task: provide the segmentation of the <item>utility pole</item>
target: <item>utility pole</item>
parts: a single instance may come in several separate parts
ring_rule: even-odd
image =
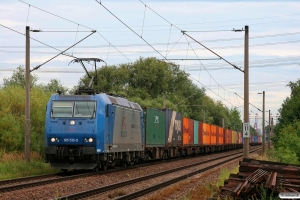
[[[249,125],[249,37],[248,30],[249,32],[248,26],[245,26],[245,35],[244,54],[244,123],[248,123]],[[249,137],[245,137],[244,136],[243,154],[244,158],[249,158]],[[250,128],[249,131],[248,129],[249,133],[250,136]]]
[[[270,145],[271,147],[271,142],[272,144],[273,145],[272,141],[271,140],[271,136],[273,136],[273,116],[271,119],[271,125],[270,138]]]
[[[263,116],[262,123],[262,128],[263,126],[262,131],[262,152],[264,156],[265,154],[265,91],[263,91],[263,114],[262,118]]]
[[[225,122],[223,117],[222,120],[222,127],[225,128]]]
[[[29,32],[30,34],[30,30],[29,26],[26,26],[26,79],[25,77],[26,82],[26,86],[25,105],[25,160],[28,162],[30,162],[30,37]]]
[[[206,114],[204,110],[202,108],[203,114],[203,121],[205,124],[205,116]]]
[[[163,108],[166,108],[166,103],[165,105],[166,97],[166,93],[163,93]]]
[[[270,150],[270,142],[271,128],[270,123],[271,119],[270,114],[270,109],[269,112],[269,121],[268,134],[268,147]]]

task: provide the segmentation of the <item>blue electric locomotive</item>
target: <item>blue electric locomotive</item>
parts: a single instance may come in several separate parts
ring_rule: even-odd
[[[97,170],[100,168],[105,169],[110,165],[114,165],[119,164],[125,166],[129,164],[137,163],[144,160],[144,146],[145,140],[143,120],[143,112],[141,108],[137,103],[131,102],[123,98],[101,93],[103,94],[83,95],[62,95],[56,94],[52,95],[47,105],[45,128],[45,149],[46,161],[50,163],[51,167],[61,169],[65,171],[69,169],[93,169]]]

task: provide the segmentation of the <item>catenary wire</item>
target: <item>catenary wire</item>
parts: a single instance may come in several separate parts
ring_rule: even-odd
[[[57,57],[65,52],[76,45],[77,44],[84,40],[96,32],[97,31],[92,31],[92,33],[87,36],[76,43],[70,47],[63,51],[58,54],[50,59],[41,64],[37,66],[31,70],[29,71],[31,72],[38,69],[43,65],[47,63]]]
[[[56,50],[60,52],[62,51],[51,46],[36,39],[29,36],[29,38],[44,45]],[[26,35],[15,30],[1,24],[0,25],[1,26],[10,30],[17,33],[23,35],[24,36]],[[61,54],[63,55],[75,58],[77,58],[73,56],[68,54]]]
[[[166,58],[158,51],[149,43],[143,38],[140,36],[132,29],[120,19],[108,9],[100,2],[102,1],[98,2],[97,0],[94,0],[99,4],[105,9],[112,15],[117,19],[124,25],[134,33],[145,42],[154,50],[164,58]]]
[[[300,32],[289,32],[287,33],[278,34],[266,35],[261,35],[249,37],[251,39],[256,39],[270,37],[278,37],[292,35],[296,35],[300,34]],[[206,42],[204,43],[213,42],[226,41],[239,40],[243,40],[244,38],[245,37],[241,37],[239,38],[235,38],[221,39],[207,40],[203,40],[200,42]],[[124,45],[118,44],[120,45],[114,45],[117,47],[125,47],[144,46],[149,46],[146,44],[128,44]],[[85,46],[87,45],[83,46],[79,46],[76,48],[90,48],[109,47],[107,46],[100,45],[102,46],[93,45]],[[0,46],[0,48],[24,48],[24,46]],[[76,31],[45,31],[41,30],[40,32],[78,32]],[[166,43],[154,43],[151,45],[156,46],[160,45],[164,46],[168,44]],[[39,46],[31,46],[31,48],[43,48],[45,47]],[[67,48],[67,46],[66,46],[58,46],[56,47]],[[184,42],[179,42],[177,44],[187,44]],[[80,32],[91,32],[89,31],[77,31]],[[169,45],[175,44],[175,43],[170,42]],[[191,41],[189,42],[191,43],[195,43],[197,42]],[[100,31],[98,30],[97,30],[98,32]],[[222,47],[220,48],[225,48],[223,47]]]
[[[57,17],[70,22],[77,25],[79,24],[80,26],[84,27],[93,31],[94,29],[91,28],[75,22],[73,21],[60,16],[47,11],[39,8],[35,6],[29,4],[21,0],[18,0],[25,4],[29,5],[37,9],[47,13],[49,14]],[[112,43],[108,41],[103,35],[99,33],[99,31],[96,32],[106,41],[110,44],[126,58],[131,62],[131,60],[118,50],[115,46],[111,44]]]
[[[60,16],[47,11],[37,7],[29,4],[21,0],[18,0],[21,2],[28,5],[33,7],[44,12],[45,12],[49,14],[65,20],[75,24],[79,24],[78,23],[75,22],[68,19],[64,18]],[[88,29],[92,30],[93,32],[94,29],[88,27],[80,24],[79,25]]]

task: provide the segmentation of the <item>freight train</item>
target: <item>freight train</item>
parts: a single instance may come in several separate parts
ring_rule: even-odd
[[[51,167],[60,169],[64,171],[71,169],[107,169],[107,167],[116,165],[123,166],[131,165],[141,163],[151,159],[166,159],[172,157],[179,157],[193,154],[197,154],[238,148],[242,148],[242,133],[191,119],[185,117],[180,113],[170,109],[163,109],[143,108],[138,104],[121,97],[110,95],[102,92],[102,94],[80,95],[69,95],[53,94],[47,104],[44,137],[46,162],[50,163]]]

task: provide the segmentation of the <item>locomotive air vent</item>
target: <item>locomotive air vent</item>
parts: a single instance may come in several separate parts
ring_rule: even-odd
[[[139,110],[140,110],[140,107],[135,103],[133,103],[134,107]]]
[[[109,96],[108,96],[110,100],[112,103],[113,104],[118,104],[117,100],[113,97]]]

